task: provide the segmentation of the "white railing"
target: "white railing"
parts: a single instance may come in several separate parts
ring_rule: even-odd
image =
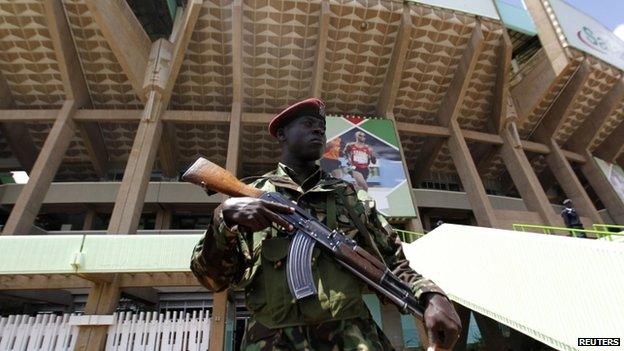
[[[195,311],[191,313],[173,312],[159,313],[155,312],[123,313],[115,314],[112,319],[112,323],[108,327],[108,334],[106,344],[106,351],[180,351],[207,350],[209,341],[210,317],[208,311]],[[85,320],[85,316],[73,315],[56,316],[52,315],[39,315],[35,317],[23,315],[14,315],[4,318],[0,318],[0,351],[44,351],[70,351],[74,349],[78,332],[78,326]]]
[[[73,351],[78,331],[77,327],[73,327],[69,322],[72,316],[66,314],[62,316],[50,315],[38,315],[35,317],[24,315],[12,315],[6,318],[0,318],[0,351],[44,350],[49,351]]]

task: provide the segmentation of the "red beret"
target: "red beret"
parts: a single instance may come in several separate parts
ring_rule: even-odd
[[[277,115],[270,121],[268,129],[270,134],[274,137],[277,137],[277,130],[279,126],[295,117],[306,115],[318,116],[324,119],[325,117],[325,105],[323,101],[317,98],[310,98],[296,103],[287,108]]]

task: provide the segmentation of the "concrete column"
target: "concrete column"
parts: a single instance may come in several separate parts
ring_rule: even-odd
[[[109,283],[98,283],[90,290],[84,312],[85,315],[108,315],[113,314],[118,304],[120,296],[120,291],[115,280]],[[109,326],[79,326],[79,332],[74,350],[83,351],[103,350],[105,345],[106,335]]]
[[[155,222],[155,229],[157,230],[161,230],[170,229],[171,222],[172,216],[172,211],[169,209],[161,209],[157,212]]]
[[[577,177],[561,149],[554,139],[550,139],[550,152],[546,157],[547,164],[563,190],[573,203],[580,216],[588,217],[594,223],[600,223],[604,222]],[[591,225],[590,223],[585,223],[586,226]]]
[[[424,233],[424,229],[421,222],[420,217],[419,218],[415,218],[409,219],[406,223],[406,230],[409,231],[420,233]]]
[[[97,214],[95,210],[94,209],[90,209],[85,213],[85,217],[82,230],[92,230],[93,226],[93,223]]]
[[[501,154],[508,171],[511,176],[516,187],[520,193],[526,207],[531,211],[538,212],[546,225],[553,226],[563,226],[562,218],[555,212],[548,199],[544,191],[523,150],[522,146],[509,130],[505,128],[501,133],[503,140],[503,145],[501,149]]]
[[[161,117],[166,107],[159,92],[151,91],[139,125],[124,173],[123,179],[118,192],[108,229],[108,234],[132,234],[136,233],[145,198],[147,188],[157,152],[163,128]]]
[[[76,129],[76,125],[72,119],[77,106],[75,100],[66,100],[59,111],[56,119],[31,171],[29,180],[22,190],[13,208],[2,233],[4,235],[28,234],[38,213],[44,198],[63,158],[74,134]]]
[[[467,194],[472,209],[479,225],[480,226],[496,228],[498,225],[494,210],[487,196],[482,182],[467,145],[457,122],[453,120],[449,125],[450,137],[448,140],[448,146],[457,171],[460,177],[463,186]]]
[[[403,332],[401,321],[401,315],[395,305],[387,303],[385,304],[380,304],[382,323],[384,333],[388,338],[395,349],[399,351],[404,349]]]
[[[624,201],[620,198],[612,185],[603,173],[590,152],[585,151],[584,155],[587,161],[582,166],[582,171],[592,187],[600,199],[607,209],[611,217],[618,224],[624,224]]]

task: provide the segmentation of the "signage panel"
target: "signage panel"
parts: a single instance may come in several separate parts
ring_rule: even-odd
[[[624,71],[624,42],[613,33],[597,21],[588,15],[560,0],[549,0],[551,6],[569,45],[577,49],[601,59],[606,62]]]
[[[416,213],[412,200],[412,192],[407,181],[408,173],[401,156],[395,126],[392,121],[384,119],[369,119],[357,116],[347,116],[343,117],[327,117],[327,140],[326,149],[321,162],[323,169],[336,177],[351,182],[358,191],[360,198],[374,198],[378,210],[385,215],[391,217],[415,217]]]

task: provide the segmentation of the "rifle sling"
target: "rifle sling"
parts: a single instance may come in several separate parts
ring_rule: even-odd
[[[353,207],[348,205],[345,198],[343,194],[340,195],[343,205],[347,208],[349,217],[360,233],[366,247],[370,248],[372,254],[382,262],[385,264],[383,257],[375,244],[372,239],[372,237],[365,225],[355,211]]]

